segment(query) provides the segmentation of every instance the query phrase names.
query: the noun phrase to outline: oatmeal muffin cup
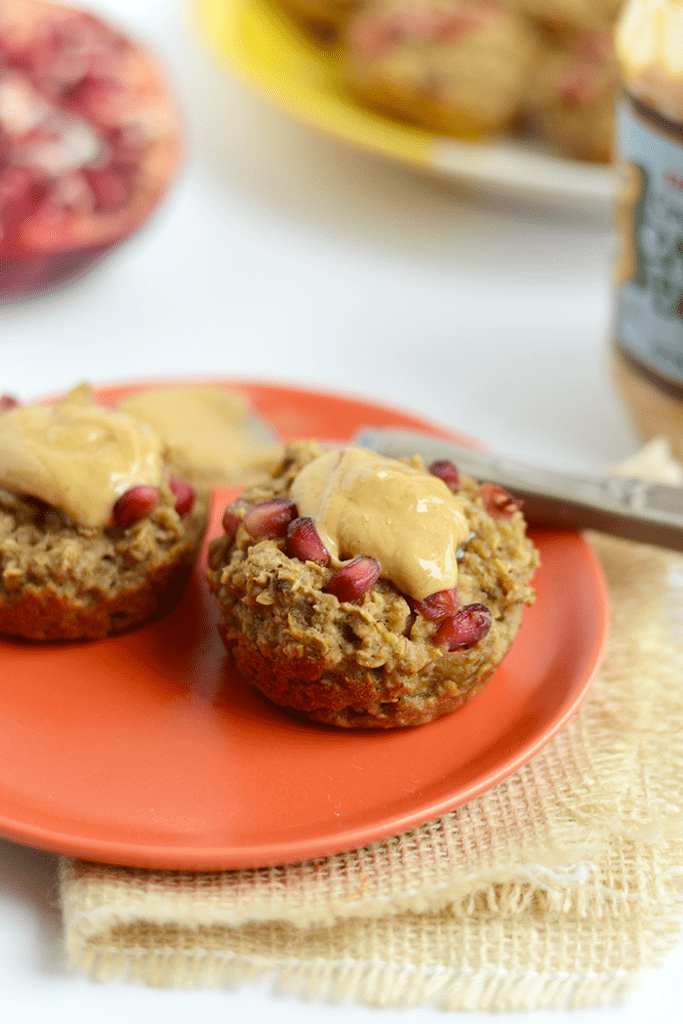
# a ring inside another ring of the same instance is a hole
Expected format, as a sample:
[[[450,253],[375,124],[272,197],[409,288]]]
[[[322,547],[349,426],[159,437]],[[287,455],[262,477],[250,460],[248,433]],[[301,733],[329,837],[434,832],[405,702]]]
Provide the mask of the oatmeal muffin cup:
[[[479,691],[507,653],[520,625],[522,608],[535,598],[529,582],[539,561],[517,502],[501,489],[460,475],[450,463],[436,463],[428,471],[420,459],[392,460],[355,447],[323,452],[314,442],[290,443],[272,476],[246,491],[225,509],[222,535],[210,544],[208,578],[220,611],[219,631],[241,674],[276,704],[301,712],[314,721],[343,727],[388,728],[420,725],[457,709]]]
[[[555,145],[564,156],[595,162],[609,162],[613,156],[614,113],[618,76],[611,29],[601,31],[577,30],[559,35],[549,34],[539,52],[539,57],[529,78],[525,104],[532,126],[540,137]]]
[[[22,407],[6,399],[0,404],[0,633],[41,641],[95,639],[133,627],[169,611],[178,600],[196,562],[207,523],[208,491],[168,474],[161,441],[147,425],[128,414],[96,405],[87,386],[75,389],[60,404]]]
[[[350,21],[344,36],[346,55],[344,74],[348,89],[368,106],[444,134],[473,140],[483,138],[514,125],[520,116],[525,83],[536,53],[537,33],[532,23],[494,0],[371,0]]]

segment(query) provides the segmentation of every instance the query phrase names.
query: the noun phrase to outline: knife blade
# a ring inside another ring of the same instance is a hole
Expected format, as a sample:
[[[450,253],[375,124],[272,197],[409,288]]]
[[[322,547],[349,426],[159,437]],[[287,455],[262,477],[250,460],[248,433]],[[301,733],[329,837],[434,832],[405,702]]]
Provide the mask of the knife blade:
[[[523,500],[523,511],[528,523],[579,530],[590,529],[640,542],[683,551],[683,488],[659,483],[633,476],[579,474],[529,465],[500,454],[468,448],[432,435],[411,430],[366,428],[356,433],[354,443],[389,457],[420,455],[427,464],[442,459],[451,460],[459,471],[476,479],[500,485],[514,496]]]

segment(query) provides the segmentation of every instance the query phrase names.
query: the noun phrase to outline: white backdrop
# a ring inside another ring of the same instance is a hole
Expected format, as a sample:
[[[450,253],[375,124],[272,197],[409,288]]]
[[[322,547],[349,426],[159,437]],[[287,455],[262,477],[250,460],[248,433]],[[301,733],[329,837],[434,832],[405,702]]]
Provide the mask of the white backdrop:
[[[610,320],[611,239],[608,219],[487,200],[350,150],[270,109],[228,78],[187,32],[187,18],[173,0],[103,0],[90,6],[113,17],[156,47],[176,84],[188,125],[189,155],[182,177],[160,214],[134,240],[84,281],[53,296],[0,307],[0,389],[25,399],[59,390],[85,378],[95,382],[188,374],[258,377],[349,391],[404,407],[477,436],[489,445],[530,460],[577,468],[611,464],[631,453],[637,441],[609,379],[607,357]],[[3,1020],[64,1024],[203,1020],[288,1021],[421,1022],[443,1019],[433,1008],[392,1011],[310,1004],[272,995],[260,984],[231,993],[157,991],[120,983],[101,987],[66,972],[61,954],[54,857],[0,840],[0,1003]],[[544,1024],[629,1024],[654,1019],[664,1024],[681,1020],[680,981],[683,952],[679,949],[666,969],[647,978],[644,990],[625,1008],[568,1013],[501,1016],[503,1020]],[[484,1015],[454,1015],[454,1020],[476,1022]]]

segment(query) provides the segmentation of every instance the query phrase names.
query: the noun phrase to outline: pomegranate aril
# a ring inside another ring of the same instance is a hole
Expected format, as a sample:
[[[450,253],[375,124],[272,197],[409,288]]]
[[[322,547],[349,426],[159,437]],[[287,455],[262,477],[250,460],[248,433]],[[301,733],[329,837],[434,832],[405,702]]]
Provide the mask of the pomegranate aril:
[[[112,130],[109,134],[108,141],[112,149],[112,159],[122,164],[130,164],[136,162],[140,153],[149,142],[149,134],[138,124],[127,124]]]
[[[239,514],[249,507],[240,499],[236,499],[228,504],[224,511],[222,519],[222,527],[225,534],[231,542],[235,539],[238,530],[243,520],[243,515]]]
[[[48,192],[47,199],[56,206],[84,215],[92,213],[96,206],[96,198],[84,174],[71,174],[57,180],[53,188]]]
[[[10,71],[0,76],[0,127],[9,138],[22,136],[36,128],[50,113],[50,106],[19,73]]]
[[[341,602],[352,602],[358,600],[380,578],[380,566],[376,559],[369,556],[359,556],[343,566],[332,575],[324,588],[325,592],[332,594]]]
[[[458,491],[459,483],[459,472],[450,460],[438,460],[429,465],[429,472],[433,475],[439,478],[454,492]]]
[[[413,608],[424,618],[431,621],[437,621],[455,613],[459,607],[457,588],[451,588],[433,593],[420,601],[413,602]]]
[[[130,197],[130,189],[123,174],[119,171],[110,169],[99,171],[84,171],[85,176],[94,195],[96,208],[101,211],[112,211],[124,205]]]
[[[243,525],[250,535],[255,538],[280,538],[285,536],[289,524],[297,515],[296,504],[289,498],[275,498],[253,505],[246,514],[243,520]]]
[[[285,550],[288,557],[298,559],[302,561],[311,561],[322,566],[330,565],[330,553],[320,538],[313,519],[309,517],[300,517],[291,521],[287,529]]]
[[[506,518],[511,516],[522,507],[523,501],[515,498],[498,485],[487,483],[482,483],[478,492],[487,513],[493,517]]]
[[[130,527],[150,513],[158,503],[159,491],[157,487],[146,485],[138,485],[123,493],[116,502],[113,509],[113,517],[115,525],[120,528]]]
[[[0,396],[0,412],[7,411],[11,409],[19,406],[19,401],[10,395],[4,394]]]
[[[186,481],[172,476],[169,481],[169,487],[175,498],[175,510],[181,519],[188,515],[192,509],[195,499],[195,493],[192,487]]]
[[[0,210],[9,205],[23,199],[34,183],[30,172],[24,168],[14,167],[6,167],[0,174]]]
[[[91,16],[74,13],[73,17],[67,17],[55,22],[45,24],[28,55],[29,68],[45,88],[60,94],[70,90],[90,74],[97,73],[116,76],[122,72],[118,53],[121,46],[120,36]]]
[[[437,645],[445,645],[449,651],[469,649],[478,643],[490,630],[492,618],[489,610],[483,603],[474,603],[463,607],[453,615],[443,621],[437,631],[434,638]]]

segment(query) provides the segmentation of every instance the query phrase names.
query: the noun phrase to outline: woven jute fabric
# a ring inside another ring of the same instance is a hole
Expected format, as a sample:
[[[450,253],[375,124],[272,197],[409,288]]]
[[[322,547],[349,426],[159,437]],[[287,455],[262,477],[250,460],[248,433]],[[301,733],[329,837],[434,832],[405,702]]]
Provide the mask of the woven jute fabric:
[[[195,873],[139,870],[63,859],[60,876],[65,944],[70,965],[98,980],[126,978],[160,986],[228,987],[265,974],[279,989],[387,1007],[430,1004],[453,1010],[513,1010],[600,1005],[624,1000],[646,970],[661,964],[678,940],[683,912],[683,558],[656,548],[591,534],[608,583],[611,603],[611,634],[605,663],[586,701],[570,722],[533,760],[495,788],[440,819],[394,838],[322,860],[263,869]],[[656,443],[631,468],[662,476],[676,469]]]

